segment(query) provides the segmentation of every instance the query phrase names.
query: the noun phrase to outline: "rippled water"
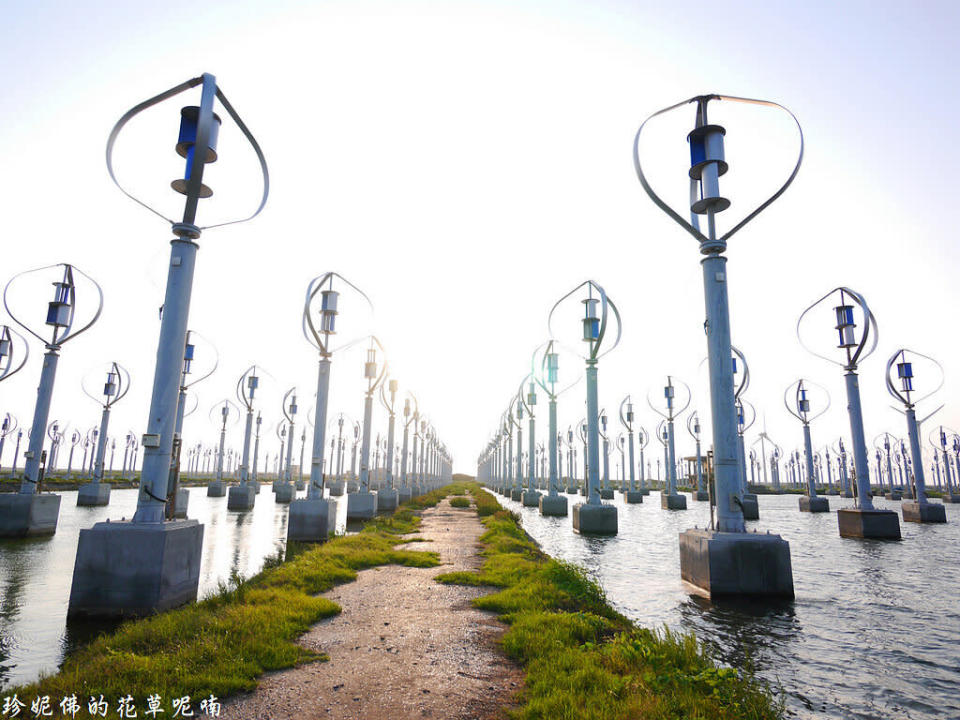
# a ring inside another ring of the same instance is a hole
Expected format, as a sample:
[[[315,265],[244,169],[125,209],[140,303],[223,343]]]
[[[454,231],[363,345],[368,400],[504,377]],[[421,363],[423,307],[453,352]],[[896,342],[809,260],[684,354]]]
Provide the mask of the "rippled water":
[[[76,507],[76,491],[63,491],[57,534],[45,538],[0,541],[0,687],[31,682],[42,672],[55,672],[67,652],[104,628],[102,624],[84,622],[67,624],[66,617],[79,531],[103,520],[132,516],[136,506],[137,489],[112,490],[110,506],[104,507]],[[201,598],[216,590],[219,582],[228,580],[234,570],[248,577],[261,569],[265,558],[285,547],[289,505],[275,503],[271,485],[263,486],[252,511],[227,511],[227,497],[207,497],[205,487],[191,487],[188,515],[205,525],[199,591]],[[346,517],[345,498],[336,498],[337,530],[343,533]]]
[[[750,530],[778,532],[790,543],[796,598],[791,603],[750,605],[739,602],[713,603],[693,593],[680,580],[678,532],[710,523],[707,503],[688,502],[688,511],[662,511],[656,490],[642,504],[626,505],[618,497],[619,535],[607,538],[584,537],[573,532],[571,518],[541,517],[537,508],[526,508],[497,494],[499,502],[520,514],[525,528],[547,553],[583,565],[603,586],[616,609],[642,624],[694,632],[718,660],[740,667],[749,658],[761,676],[784,688],[789,716],[803,718],[960,718],[960,579],[957,572],[957,551],[960,547],[960,506],[946,505],[947,525],[925,525],[901,522],[902,542],[844,539],[838,536],[836,513],[799,513],[797,495],[759,495],[761,520],[747,523]],[[853,501],[830,497],[831,510],[852,505]],[[878,507],[899,510],[899,502],[874,499]],[[570,506],[581,500],[570,495]]]

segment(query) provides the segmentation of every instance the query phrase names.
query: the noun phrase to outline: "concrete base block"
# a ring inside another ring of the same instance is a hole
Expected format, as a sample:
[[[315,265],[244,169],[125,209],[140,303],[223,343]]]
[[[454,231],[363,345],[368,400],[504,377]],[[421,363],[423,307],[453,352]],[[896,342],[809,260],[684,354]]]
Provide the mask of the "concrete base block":
[[[233,486],[229,488],[228,497],[228,510],[246,511],[254,507],[256,498],[256,494],[252,485],[247,484]]]
[[[579,503],[573,506],[573,526],[574,530],[583,534],[608,535],[615,535],[618,531],[618,517],[617,508],[611,505]]]
[[[709,501],[709,491],[701,491],[691,491],[690,495],[692,499],[699,502],[702,501]]]
[[[526,491],[522,493],[522,503],[524,507],[539,507],[539,502],[541,497],[541,493],[537,491]]]
[[[222,481],[217,481],[215,480],[208,483],[207,490],[207,497],[224,497],[226,494],[226,484]]]
[[[275,502],[281,504],[291,503],[295,498],[296,493],[294,483],[283,482],[274,486]]]
[[[745,493],[741,499],[741,509],[745,520],[759,520],[759,513],[758,500],[756,495],[751,493]]]
[[[853,492],[851,491],[845,491],[841,493],[840,494],[841,497],[849,499],[854,497]]]
[[[342,481],[337,481],[328,481],[327,486],[329,488],[329,492],[330,496],[343,496],[345,488],[345,483]]]
[[[378,491],[377,496],[377,512],[391,512],[397,508],[399,494],[396,489],[385,488]]]
[[[614,490],[611,488],[600,488],[600,495],[601,499],[609,500],[614,499]]]
[[[401,504],[410,500],[412,496],[411,488],[407,487],[402,487],[397,490],[398,494],[398,503],[402,503]]]
[[[261,490],[261,486],[259,482],[252,481],[251,486],[253,487],[254,491],[255,494],[259,495]]]
[[[567,498],[561,495],[552,496],[548,495],[541,495],[539,498],[539,508],[541,515],[548,516],[567,516],[568,512],[568,503]]]
[[[904,522],[931,523],[946,523],[946,518],[945,509],[943,505],[930,503],[920,503],[913,501],[903,501],[901,508]]]
[[[160,523],[102,522],[80,532],[67,617],[141,617],[170,609],[196,600],[200,573],[203,527],[197,520],[187,519]]]
[[[817,513],[826,512],[830,512],[829,502],[827,498],[819,496],[811,497],[805,495],[798,498],[799,511],[804,512]]]
[[[662,492],[660,497],[661,503],[661,508],[671,510],[683,510],[687,509],[687,505],[686,496],[678,494],[669,495]]]
[[[377,510],[377,497],[374,493],[368,492],[357,492],[348,494],[347,515],[347,520],[369,520],[375,517]]]
[[[330,516],[330,504],[327,500],[319,498],[314,499],[306,498],[291,501],[288,517],[288,525],[287,542],[321,542],[326,540],[328,536]]]
[[[280,479],[279,479],[272,481],[272,492],[276,492],[278,487],[284,483],[284,481]]]
[[[110,484],[102,482],[94,483],[92,482],[81,485],[78,490],[77,503],[78,506],[104,506],[109,504],[111,488]]]
[[[56,532],[59,513],[60,495],[47,493],[35,494],[14,494],[0,494],[0,538],[9,538],[51,535]]]
[[[188,509],[190,493],[187,488],[178,488],[175,500],[174,517],[180,519],[186,518]]]
[[[644,494],[640,491],[631,491],[627,490],[623,495],[625,502],[629,504],[641,503],[643,502]]]
[[[836,496],[840,494],[840,491],[836,489],[829,489],[826,493],[826,495]]]
[[[895,501],[899,501],[903,499],[903,495],[901,491],[897,490],[893,490],[895,491],[885,493],[884,495],[885,499]]]
[[[681,578],[713,597],[730,596],[761,596],[794,598],[794,591],[789,543],[777,535],[746,533],[731,533],[692,529],[679,533]]]
[[[884,539],[901,539],[898,515],[892,510],[864,510],[857,508],[843,508],[838,511],[838,519],[839,533],[841,537]]]
[[[941,502],[948,504],[953,504],[960,503],[960,494],[954,493],[948,493],[944,492],[941,497]]]
[[[523,491],[514,489],[510,491],[510,495],[509,496],[511,500],[521,502],[522,498]]]
[[[346,493],[354,493],[358,492],[360,487],[358,481],[347,481],[346,486]]]
[[[297,491],[302,491],[306,489],[306,479],[299,479],[295,481],[295,487]]]

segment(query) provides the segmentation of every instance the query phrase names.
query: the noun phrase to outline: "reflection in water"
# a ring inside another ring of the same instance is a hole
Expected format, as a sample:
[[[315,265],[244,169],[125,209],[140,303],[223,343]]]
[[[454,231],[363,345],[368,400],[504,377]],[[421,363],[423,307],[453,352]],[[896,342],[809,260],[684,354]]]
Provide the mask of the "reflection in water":
[[[62,491],[58,532],[51,537],[0,542],[0,687],[30,682],[43,672],[54,673],[65,655],[88,642],[102,632],[116,627],[116,622],[90,621],[65,622],[79,530],[109,518],[131,517],[136,507],[137,489],[117,489],[112,492],[110,505],[106,507],[76,507],[76,491]],[[267,484],[258,496],[253,510],[241,512],[227,511],[227,497],[208,498],[204,487],[190,487],[189,517],[198,519],[204,526],[199,594],[201,598],[215,592],[219,582],[228,583],[233,571],[248,577],[261,570],[265,558],[275,555],[285,547],[288,505],[276,503]],[[345,503],[335,503],[336,526],[342,534],[345,526]]]
[[[570,518],[541,517],[536,509],[496,496],[500,502],[521,516],[525,528],[549,554],[583,565],[603,587],[613,607],[644,625],[693,632],[716,660],[738,667],[751,666],[774,686],[784,688],[789,717],[871,719],[960,717],[960,607],[960,579],[944,556],[944,548],[956,548],[960,542],[960,508],[947,504],[948,525],[901,524],[903,542],[865,541],[839,538],[835,512],[813,515],[797,511],[797,496],[760,496],[761,521],[747,523],[751,530],[779,532],[791,543],[796,599],[788,603],[710,602],[680,580],[678,532],[709,523],[707,503],[690,502],[688,511],[662,511],[655,490],[642,504],[626,505],[618,498],[619,535],[607,538],[582,537],[573,532]],[[832,511],[853,501],[830,497]],[[899,503],[877,499],[877,505],[898,510]],[[580,499],[570,494],[571,505]]]

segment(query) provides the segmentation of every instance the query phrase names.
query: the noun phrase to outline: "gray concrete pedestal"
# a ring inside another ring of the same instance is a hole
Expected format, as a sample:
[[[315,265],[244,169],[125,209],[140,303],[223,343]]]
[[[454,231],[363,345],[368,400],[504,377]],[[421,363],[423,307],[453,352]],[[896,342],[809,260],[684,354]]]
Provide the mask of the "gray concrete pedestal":
[[[946,523],[946,518],[945,509],[943,505],[930,503],[920,503],[913,501],[903,501],[901,508],[904,522],[929,523]]]
[[[799,497],[798,505],[801,512],[819,513],[830,511],[828,498],[819,496],[811,497],[805,495]]]
[[[953,504],[960,503],[960,494],[944,492],[941,497],[941,501],[946,504]]]
[[[278,485],[274,483],[275,502],[281,504],[291,503],[295,498],[295,485],[289,482],[282,482]]]
[[[252,480],[250,484],[253,488],[254,490],[254,494],[259,495],[261,491],[261,486],[259,482],[252,482]]]
[[[541,515],[548,516],[567,516],[568,512],[568,503],[567,498],[561,495],[552,496],[548,495],[541,495],[539,498],[539,508]]]
[[[903,499],[903,493],[899,490],[893,490],[895,491],[888,492],[884,494],[885,499],[895,501],[899,501]]]
[[[328,481],[327,485],[329,489],[330,496],[343,496],[345,488],[345,483],[342,481],[338,481],[334,480],[332,481]]]
[[[526,491],[522,493],[522,503],[524,507],[539,507],[541,495],[538,491]]]
[[[573,529],[582,534],[607,535],[615,535],[618,531],[618,519],[617,508],[612,505],[580,503],[573,506]]]
[[[661,503],[661,508],[671,510],[683,510],[687,509],[687,503],[685,495],[676,494],[670,495],[662,492],[660,497]]]
[[[111,488],[110,484],[102,482],[94,483],[93,482],[83,484],[78,488],[77,503],[78,506],[104,506],[109,504]]]
[[[195,601],[197,596],[202,552],[203,527],[197,520],[187,519],[160,523],[102,522],[80,532],[67,617],[139,617],[149,615]]]
[[[272,482],[272,492],[276,492],[278,487],[283,484],[284,484],[285,481],[281,479],[277,479]]]
[[[745,493],[741,498],[741,510],[745,520],[759,520],[759,509],[757,495],[750,493]]]
[[[228,500],[228,510],[246,511],[251,509],[255,506],[256,494],[252,485],[245,484],[229,487]]]
[[[14,494],[0,494],[0,538],[28,537],[55,534],[57,526],[60,502],[60,495],[48,493],[28,494],[12,493]]]
[[[377,510],[377,497],[374,493],[368,492],[357,492],[348,494],[347,499],[347,520],[369,520],[375,517]]]
[[[608,500],[614,499],[614,490],[611,488],[602,488],[600,491],[600,495],[601,499]]]
[[[302,479],[295,480],[295,487],[297,491],[301,491],[305,490],[306,486],[306,481]]]
[[[412,496],[412,490],[408,487],[402,487],[397,490],[398,494],[398,503],[401,504],[410,500]]]
[[[629,504],[643,503],[644,494],[640,491],[629,491],[629,490],[623,493],[624,501]]]
[[[681,578],[713,597],[728,596],[761,596],[793,598],[794,592],[789,544],[778,535],[747,533],[730,533],[696,529],[679,533]]]
[[[518,501],[518,502],[522,500],[523,490],[512,489],[509,495],[510,499],[514,501]]]
[[[289,508],[287,542],[321,542],[326,540],[328,536],[331,504],[327,500],[319,498],[313,499],[307,498],[292,501]]]
[[[175,500],[174,517],[180,519],[186,518],[189,504],[189,490],[186,488],[178,488]]]
[[[396,489],[384,488],[377,492],[377,512],[393,512],[397,507],[399,494]]]
[[[356,493],[359,489],[359,482],[357,481],[351,480],[346,482],[346,491],[349,495],[349,493]]]
[[[226,484],[222,481],[218,481],[214,480],[209,482],[207,488],[207,497],[224,497],[226,494]]]
[[[709,491],[701,491],[697,490],[690,493],[692,499],[699,502],[702,501],[709,501]]]
[[[894,511],[877,509],[871,510],[863,510],[859,508],[843,508],[837,511],[839,532],[841,537],[884,539],[901,539],[898,515]]]

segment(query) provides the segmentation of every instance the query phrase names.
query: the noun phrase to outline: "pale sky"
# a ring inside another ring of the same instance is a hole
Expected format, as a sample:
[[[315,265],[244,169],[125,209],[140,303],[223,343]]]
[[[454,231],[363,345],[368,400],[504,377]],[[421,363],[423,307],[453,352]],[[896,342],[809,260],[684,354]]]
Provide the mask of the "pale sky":
[[[833,393],[833,409],[813,426],[815,446],[849,434],[840,370],[804,352],[795,338],[796,318],[807,305],[841,283],[865,293],[880,323],[880,346],[861,368],[868,441],[886,429],[903,436],[903,418],[890,409],[882,377],[888,355],[904,344],[941,360],[947,375],[939,421],[960,428],[956,402],[958,341],[951,325],[960,294],[955,278],[960,250],[942,224],[955,195],[955,139],[958,5],[949,2],[727,3],[709,10],[701,3],[583,2],[358,2],[7,3],[0,60],[7,69],[0,124],[7,240],[0,281],[31,267],[67,260],[97,278],[106,294],[102,319],[90,332],[64,348],[51,417],[85,429],[98,422],[99,410],[79,389],[84,371],[114,359],[130,369],[133,390],[114,410],[112,434],[145,430],[170,229],[112,187],[104,165],[105,140],[114,122],[132,105],[201,72],[210,71],[258,139],[271,169],[272,194],[263,215],[248,224],[209,231],[201,240],[190,325],[216,342],[222,359],[216,376],[198,386],[200,409],[185,425],[186,444],[215,442],[207,412],[255,361],[277,380],[261,401],[266,425],[279,419],[279,394],[298,384],[304,416],[316,385],[316,354],[299,333],[302,296],[311,277],[335,269],[365,290],[376,306],[376,326],[401,387],[412,390],[456,457],[456,470],[470,472],[504,407],[528,368],[531,351],[547,337],[546,313],[562,294],[589,276],[604,286],[624,317],[623,342],[600,366],[601,403],[613,411],[629,391],[638,399],[640,422],[652,430],[656,415],[640,407],[648,390],[658,393],[667,372],[690,382],[702,419],[710,416],[698,369],[705,352],[702,285],[697,244],[649,201],[635,177],[631,155],[634,132],[648,114],[688,97],[711,92],[776,100],[793,110],[805,131],[806,157],[796,182],[781,199],[731,241],[728,270],[734,342],[748,355],[754,379],[747,397],[765,417],[769,433],[788,450],[801,444],[800,425],[783,410],[783,389],[802,374]],[[729,222],[786,175],[796,143],[789,126],[763,110],[749,113],[717,108],[715,118],[727,124]],[[117,169],[145,198],[175,215],[180,198],[168,188],[183,166],[175,151],[180,106],[198,101],[194,94],[169,101],[131,129],[117,147]],[[201,225],[241,213],[254,204],[260,188],[251,154],[225,117],[217,162],[204,174],[215,198],[200,205]],[[684,111],[651,150],[660,188],[683,204],[688,161],[684,138],[694,119]],[[42,350],[34,341],[29,367],[0,387],[0,410],[30,424]],[[362,414],[361,356],[334,356],[331,413]],[[582,384],[560,404],[562,428],[582,416]],[[350,332],[349,304],[344,302],[339,326]],[[47,291],[33,310],[42,325]],[[229,441],[240,447],[240,425]]]

